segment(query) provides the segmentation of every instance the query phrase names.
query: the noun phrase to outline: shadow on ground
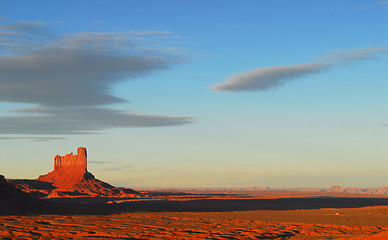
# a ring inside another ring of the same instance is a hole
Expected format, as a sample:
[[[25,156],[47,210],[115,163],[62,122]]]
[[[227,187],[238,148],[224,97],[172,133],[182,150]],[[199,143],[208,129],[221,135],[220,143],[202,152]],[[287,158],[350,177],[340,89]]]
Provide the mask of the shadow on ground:
[[[28,215],[33,214],[49,214],[72,215],[105,215],[121,213],[136,212],[215,212],[238,211],[261,210],[293,210],[331,208],[355,208],[371,206],[379,206],[388,205],[388,199],[382,198],[348,198],[323,197],[319,198],[292,198],[270,199],[207,199],[183,201],[159,200],[141,200],[116,203],[110,198],[110,204],[102,200],[98,202],[90,199],[68,199],[68,201],[62,199],[60,202],[52,202],[43,206],[43,208],[25,212],[10,211],[6,214]],[[123,201],[122,198],[117,200]]]

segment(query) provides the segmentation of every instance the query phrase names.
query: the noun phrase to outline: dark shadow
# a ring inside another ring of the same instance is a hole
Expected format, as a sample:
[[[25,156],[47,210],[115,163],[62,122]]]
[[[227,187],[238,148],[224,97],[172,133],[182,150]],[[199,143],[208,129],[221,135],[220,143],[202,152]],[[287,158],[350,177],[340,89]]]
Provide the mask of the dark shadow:
[[[284,198],[280,199],[235,199],[231,200],[219,199],[208,199],[185,201],[144,201],[128,202],[117,204],[106,204],[109,205],[114,205],[106,209],[115,212],[139,211],[162,212],[181,212],[185,211],[190,212],[212,212],[235,211],[262,210],[285,210],[308,209],[331,208],[353,208],[371,206],[377,206],[388,205],[388,199],[358,198]]]
[[[8,179],[7,182],[13,185],[25,185],[35,190],[53,190],[57,187],[53,186],[53,183],[40,181],[35,180],[19,179]]]
[[[121,213],[136,212],[215,212],[238,211],[263,210],[288,210],[309,209],[332,208],[354,208],[372,206],[379,206],[388,205],[388,198],[346,198],[324,197],[318,198],[292,198],[270,199],[234,199],[230,200],[220,199],[207,199],[183,201],[155,200],[141,200],[119,203],[106,203],[104,198],[100,202],[93,198],[93,202],[88,202],[87,198],[80,200],[78,198],[78,203],[63,200],[59,202],[46,205],[45,208],[30,212],[16,213],[12,213],[19,215],[51,214],[66,215],[105,215]]]

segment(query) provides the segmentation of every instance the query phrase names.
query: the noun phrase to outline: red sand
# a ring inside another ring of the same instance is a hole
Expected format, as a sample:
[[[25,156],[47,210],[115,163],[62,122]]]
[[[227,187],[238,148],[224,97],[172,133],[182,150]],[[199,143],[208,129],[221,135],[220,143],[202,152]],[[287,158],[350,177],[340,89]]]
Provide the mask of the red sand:
[[[380,217],[385,219],[385,225],[368,226],[367,222],[362,221],[363,216],[373,214],[382,210],[387,211],[387,207],[379,208],[349,210],[340,210],[340,216],[336,215],[336,210],[312,210],[301,212],[295,210],[279,211],[215,212],[162,212],[158,213],[140,212],[105,215],[49,215],[27,216],[6,216],[0,217],[0,236],[13,239],[24,237],[30,239],[44,238],[49,239],[95,238],[134,239],[265,239],[277,238],[282,239],[334,239],[354,237],[366,237],[381,234],[388,229],[386,211]],[[349,217],[354,220],[346,222]]]
[[[288,196],[284,193],[271,196],[267,195],[211,194],[202,191],[201,194],[156,193],[142,198],[66,198],[50,199],[53,203],[48,209],[33,213],[29,215],[23,214],[0,216],[0,236],[4,239],[75,239],[79,238],[94,239],[353,239],[388,239],[388,198],[369,198],[333,196],[327,197],[305,196]]]

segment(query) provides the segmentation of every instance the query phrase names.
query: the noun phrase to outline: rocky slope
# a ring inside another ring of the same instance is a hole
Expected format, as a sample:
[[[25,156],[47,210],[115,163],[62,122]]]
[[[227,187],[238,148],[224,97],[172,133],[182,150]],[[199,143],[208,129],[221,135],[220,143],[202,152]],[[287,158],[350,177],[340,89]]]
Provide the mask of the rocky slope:
[[[5,213],[22,212],[26,210],[37,209],[44,207],[44,203],[36,199],[34,199],[30,196],[9,183],[5,180],[4,176],[0,175],[0,213]]]

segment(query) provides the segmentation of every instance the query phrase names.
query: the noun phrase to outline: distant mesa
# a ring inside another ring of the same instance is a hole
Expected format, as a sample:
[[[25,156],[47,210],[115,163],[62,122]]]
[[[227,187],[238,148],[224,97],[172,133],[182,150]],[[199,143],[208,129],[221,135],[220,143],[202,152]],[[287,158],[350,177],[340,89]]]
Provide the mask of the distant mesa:
[[[77,150],[77,156],[72,153],[62,156],[56,155],[54,159],[54,170],[47,174],[39,176],[39,178],[35,180],[9,180],[9,182],[17,186],[26,192],[40,198],[78,197],[85,196],[85,197],[92,196],[126,197],[138,194],[134,190],[126,188],[117,188],[109,184],[95,178],[94,175],[87,170],[87,151],[85,147],[79,147]]]

